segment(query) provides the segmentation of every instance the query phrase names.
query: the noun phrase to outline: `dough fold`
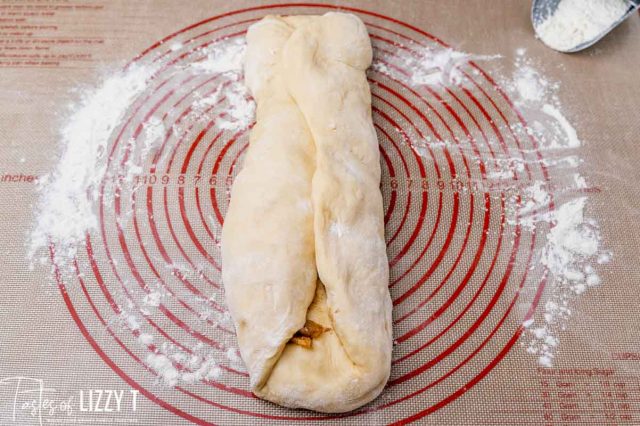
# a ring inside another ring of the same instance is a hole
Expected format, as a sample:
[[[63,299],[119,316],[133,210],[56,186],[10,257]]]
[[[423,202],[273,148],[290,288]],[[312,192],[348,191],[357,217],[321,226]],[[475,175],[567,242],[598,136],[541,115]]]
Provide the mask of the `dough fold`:
[[[380,182],[379,148],[371,116],[371,95],[365,72],[372,62],[372,49],[364,23],[353,15],[332,12],[322,16],[266,17],[248,30],[245,80],[257,104],[257,122],[253,129],[243,168],[234,182],[229,209],[224,222],[222,240],[223,278],[228,306],[235,324],[241,354],[249,372],[252,390],[257,396],[282,405],[332,413],[354,410],[377,397],[389,378],[392,346],[391,307]],[[309,320],[322,326],[325,331],[312,339],[311,348],[290,342]]]

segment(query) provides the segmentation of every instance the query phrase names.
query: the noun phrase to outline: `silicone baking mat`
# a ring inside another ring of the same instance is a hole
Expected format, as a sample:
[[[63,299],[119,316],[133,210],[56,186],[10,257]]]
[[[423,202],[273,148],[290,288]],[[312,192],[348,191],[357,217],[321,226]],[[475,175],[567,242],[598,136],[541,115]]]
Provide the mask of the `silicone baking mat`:
[[[639,277],[638,170],[638,84],[633,83],[640,63],[640,21],[636,15],[592,50],[569,56],[553,52],[533,38],[527,1],[356,1],[292,4],[283,2],[2,0],[0,4],[0,174],[2,267],[0,271],[0,424],[294,424],[381,424],[415,422],[434,424],[640,424]],[[395,340],[391,379],[381,397],[359,410],[336,416],[282,408],[252,396],[223,301],[219,239],[231,185],[247,146],[253,108],[236,67],[247,27],[267,14],[320,14],[337,9],[359,15],[369,28],[376,56],[370,75],[374,121],[379,134]],[[422,75],[420,65],[430,57],[443,59]],[[543,70],[534,80],[518,78],[536,67]],[[556,97],[533,108],[541,91]]]

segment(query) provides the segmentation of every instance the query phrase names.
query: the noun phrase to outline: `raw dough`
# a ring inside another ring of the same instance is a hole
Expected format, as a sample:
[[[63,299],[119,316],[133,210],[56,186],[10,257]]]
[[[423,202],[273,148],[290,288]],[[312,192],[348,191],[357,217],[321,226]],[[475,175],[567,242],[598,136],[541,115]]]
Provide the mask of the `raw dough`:
[[[252,391],[260,397],[285,406],[327,412],[344,412],[360,407],[378,396],[389,377],[392,346],[391,308],[380,183],[379,147],[371,116],[371,95],[365,72],[372,60],[372,48],[362,20],[350,14],[330,13],[322,16],[267,17],[250,27],[244,77],[257,103],[257,123],[251,133],[250,146],[242,169],[235,181],[223,229],[223,277],[229,309],[235,323],[241,355],[250,374]],[[289,341],[310,319],[330,330],[314,338],[309,349]]]

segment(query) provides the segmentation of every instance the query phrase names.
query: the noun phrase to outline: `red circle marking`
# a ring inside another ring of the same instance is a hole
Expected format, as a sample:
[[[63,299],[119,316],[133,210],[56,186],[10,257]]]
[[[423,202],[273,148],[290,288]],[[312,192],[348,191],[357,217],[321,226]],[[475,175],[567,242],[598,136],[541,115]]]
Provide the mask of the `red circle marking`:
[[[405,223],[408,215],[411,204],[412,196],[411,192],[408,192],[408,197],[405,209],[401,220],[397,228],[391,238],[387,242],[387,246],[393,243],[393,242],[399,234]],[[391,179],[395,178],[395,172],[392,166],[391,160],[381,146],[381,153],[382,153],[384,162],[389,170]],[[385,208],[386,213],[384,219],[385,227],[385,231],[388,231],[387,225],[392,215],[393,208]],[[388,133],[383,128],[377,124],[374,124],[377,130],[384,135],[390,142],[392,139]],[[395,206],[395,202],[397,194],[397,190],[393,189],[390,202],[390,205]],[[406,168],[406,163],[403,156],[400,155],[403,160],[407,177],[409,177],[409,172]]]
[[[187,331],[199,340],[204,341],[213,346],[220,348],[218,344],[199,333],[191,331],[186,325],[162,305],[158,307],[166,316],[179,326]],[[148,293],[148,288],[134,266],[130,255],[124,243],[124,239],[122,229],[116,221],[118,229],[119,238],[127,261],[136,279],[144,290]],[[188,353],[192,353],[189,349],[179,343],[160,330],[159,330],[164,336]],[[119,192],[120,188],[118,186],[115,199],[116,201],[116,213],[120,217],[120,201]],[[167,100],[169,96],[165,95],[160,101],[145,118],[145,121],[149,119],[157,107],[162,103]],[[139,136],[142,130],[142,126],[138,126],[135,133],[135,137]],[[131,150],[127,150],[121,165],[125,163]],[[159,328],[152,323],[151,324],[157,329]],[[246,375],[244,372],[238,374]],[[133,303],[139,308],[135,302]],[[148,261],[148,256],[145,256]],[[179,300],[183,305],[185,304]],[[152,264],[149,265],[153,268]]]
[[[422,350],[428,347],[438,340],[449,330],[455,326],[458,322],[471,307],[478,298],[486,285],[496,264],[502,243],[503,233],[499,233],[495,251],[489,268],[485,277],[473,296],[471,300],[452,322],[435,336],[414,351],[398,359],[394,360],[394,363],[399,362],[412,355],[413,352],[417,353]],[[463,285],[470,281],[473,274],[473,269],[470,268],[469,271],[462,281]],[[414,330],[422,329],[429,325],[435,318],[430,317],[426,322],[422,324]],[[474,260],[474,266],[478,263],[482,253],[480,251]],[[504,226],[505,215],[501,213],[501,227]],[[486,216],[485,221],[489,220],[488,215]],[[410,336],[406,336],[405,340],[409,338]],[[504,211],[504,207],[500,211]]]
[[[134,265],[130,255],[129,256],[121,227],[116,219],[116,225],[121,236],[120,240],[122,248],[126,257],[127,262],[131,269],[134,276],[140,283],[141,279]],[[120,203],[121,197],[118,196],[121,188],[117,186],[116,191],[116,213],[118,220],[120,217]],[[185,279],[183,282],[190,291],[196,295],[204,297],[204,295]],[[145,123],[152,115],[148,114],[143,122],[136,129],[135,135],[138,136],[143,128]],[[154,157],[154,162],[150,168],[155,172],[156,162],[160,157],[162,153],[160,150]],[[172,132],[173,127],[166,133],[166,137],[163,146],[165,145]],[[140,246],[144,251],[144,246],[140,237],[139,239],[140,234],[136,234]],[[135,188],[131,195],[132,205],[135,205]],[[160,246],[159,248],[161,255],[167,254],[165,249]],[[155,270],[153,264],[149,261],[149,257],[145,255],[145,259],[147,259],[150,267]],[[162,101],[168,99],[166,95],[157,105],[158,108]],[[152,226],[152,233],[157,233],[157,229]],[[173,263],[165,257],[165,261],[169,264]],[[125,159],[128,157],[129,149],[125,154]],[[207,82],[215,80],[215,77],[207,80]],[[179,105],[180,101],[179,101],[173,105],[175,107]],[[212,306],[217,307],[217,305],[213,302]],[[180,271],[174,270],[177,274]],[[147,216],[152,216],[152,212]],[[204,86],[202,84],[197,87]]]
[[[219,239],[214,235],[205,219],[204,214],[200,200],[199,193],[199,189],[197,186],[195,189],[196,206],[203,226],[213,243],[217,245],[219,243]],[[221,131],[210,142],[202,156],[202,157],[197,169],[197,175],[202,175],[202,171],[204,163],[208,156],[213,146],[218,140],[222,136],[223,132]],[[245,148],[241,149],[240,152],[244,151],[248,145],[248,143]]]

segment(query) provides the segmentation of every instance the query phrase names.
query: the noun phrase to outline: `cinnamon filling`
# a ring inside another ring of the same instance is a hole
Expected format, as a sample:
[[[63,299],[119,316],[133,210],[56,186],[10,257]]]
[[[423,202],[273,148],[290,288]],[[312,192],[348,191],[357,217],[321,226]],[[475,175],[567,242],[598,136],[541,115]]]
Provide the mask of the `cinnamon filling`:
[[[323,326],[311,320],[307,320],[304,326],[291,338],[289,342],[308,349],[312,348],[312,343],[313,339],[317,338],[325,332],[332,330]]]

